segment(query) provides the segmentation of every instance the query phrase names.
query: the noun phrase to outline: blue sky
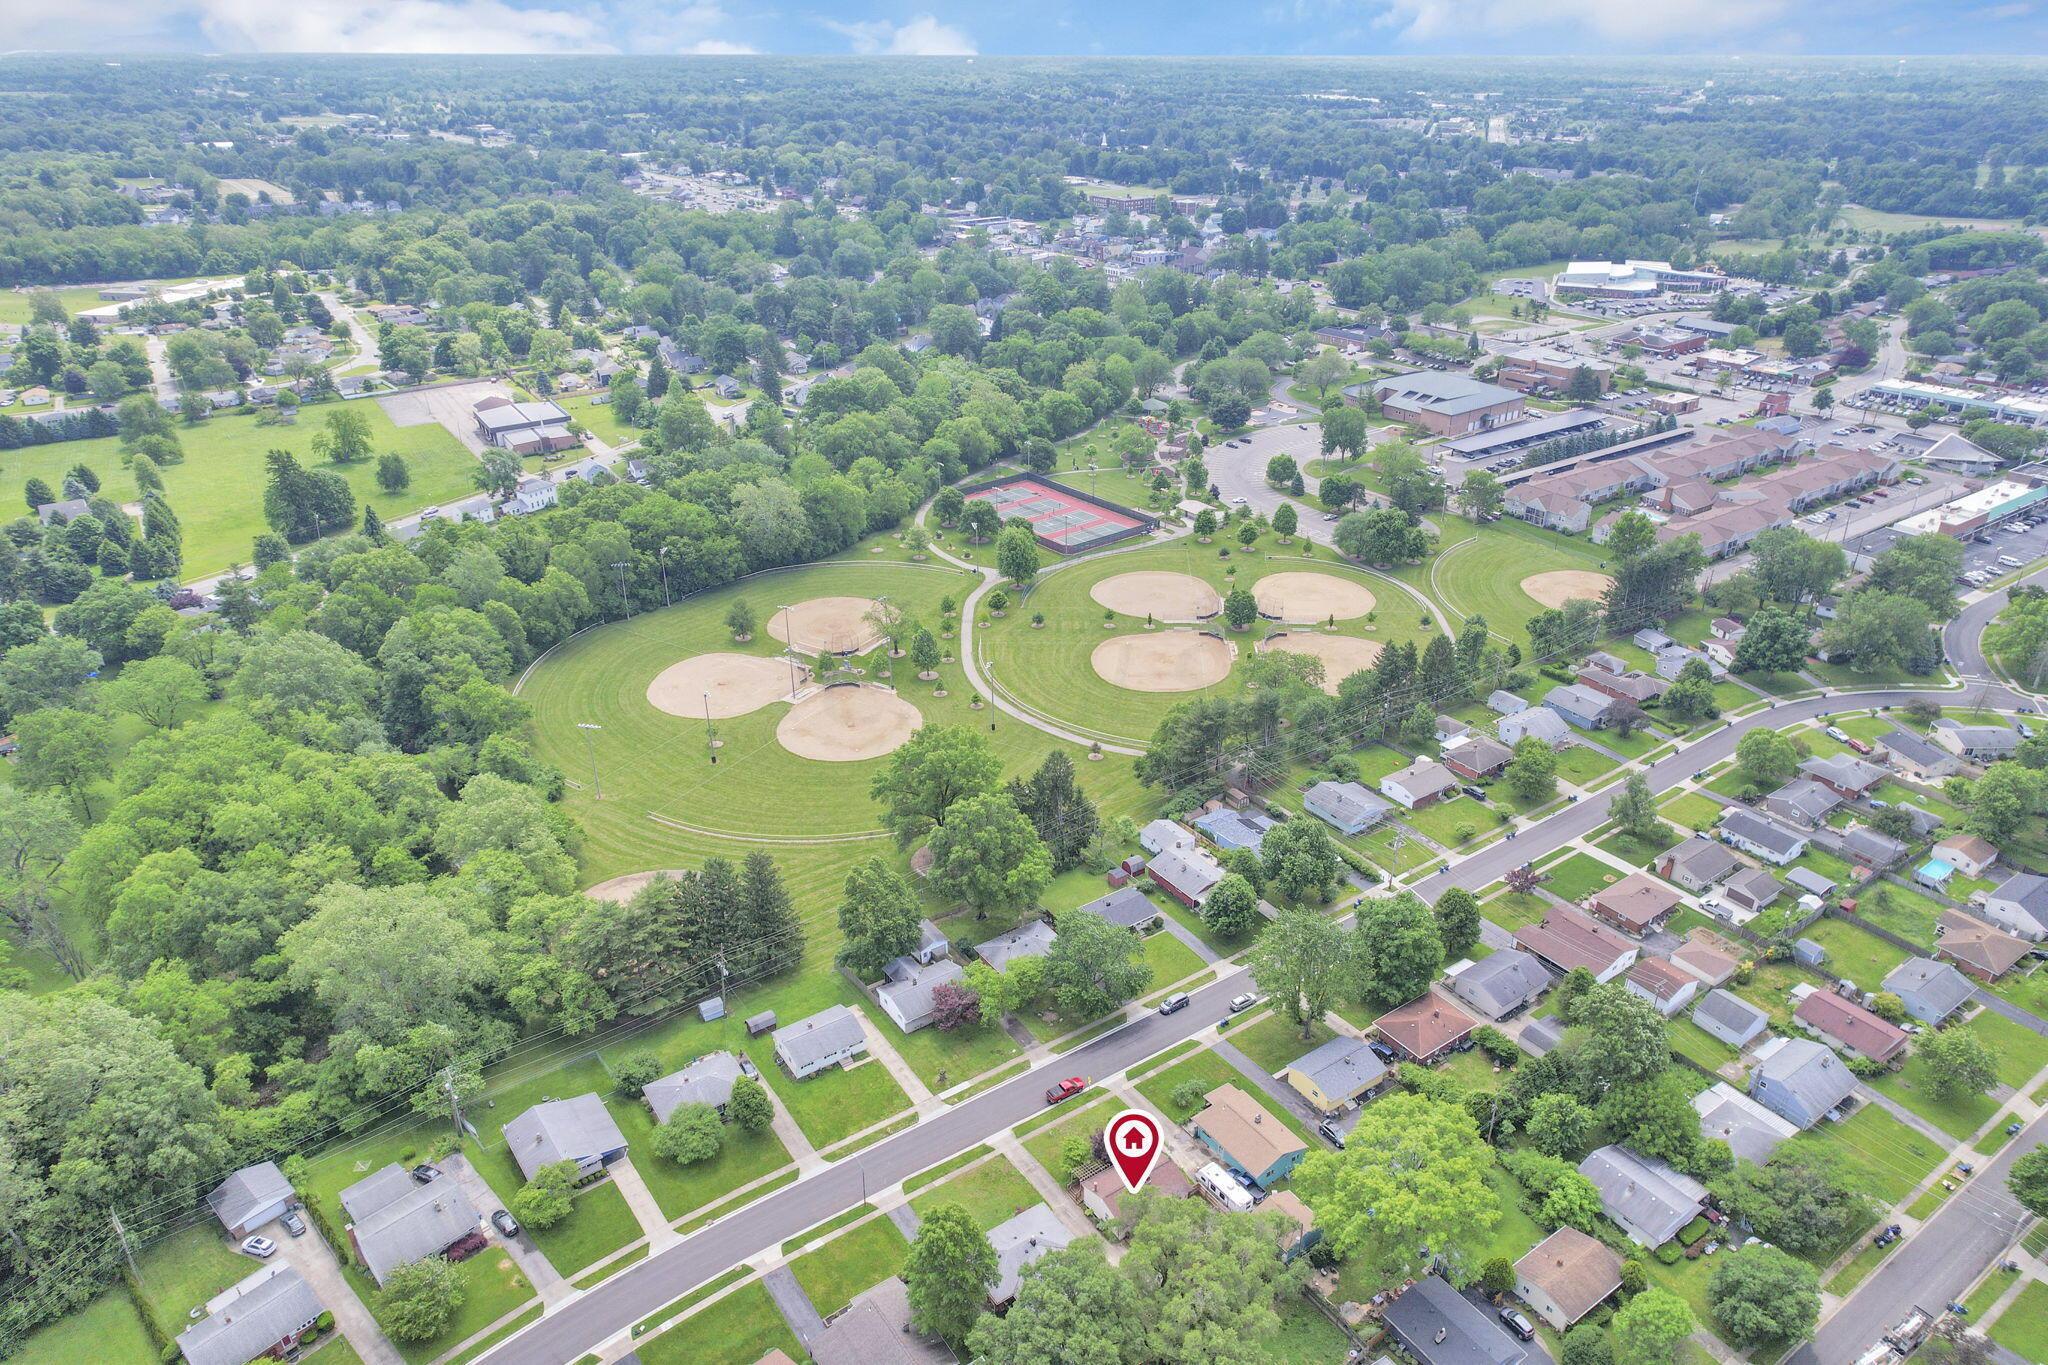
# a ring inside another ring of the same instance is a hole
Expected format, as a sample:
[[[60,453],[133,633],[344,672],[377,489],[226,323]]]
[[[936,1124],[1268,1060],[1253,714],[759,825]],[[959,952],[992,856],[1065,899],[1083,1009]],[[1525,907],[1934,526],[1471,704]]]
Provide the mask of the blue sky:
[[[911,0],[906,7],[866,0],[359,0],[0,0],[0,41],[15,49],[277,52],[536,52],[972,54],[1252,55],[1614,54],[1716,52],[1915,55],[1970,52],[2008,55],[2048,51],[2048,0],[1460,0],[1026,0]]]

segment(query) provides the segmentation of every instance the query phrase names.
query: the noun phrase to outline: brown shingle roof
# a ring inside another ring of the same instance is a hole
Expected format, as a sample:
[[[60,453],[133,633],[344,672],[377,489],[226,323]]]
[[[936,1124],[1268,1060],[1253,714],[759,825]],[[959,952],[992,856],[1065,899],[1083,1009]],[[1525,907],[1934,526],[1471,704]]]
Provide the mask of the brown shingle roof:
[[[1680,892],[1665,883],[1640,872],[1594,893],[1593,903],[1607,915],[1637,932],[1643,932],[1678,906],[1681,899]]]
[[[1432,990],[1413,1001],[1381,1016],[1374,1021],[1373,1027],[1412,1056],[1421,1057],[1429,1056],[1470,1033],[1479,1024],[1452,1002]]]
[[[1795,1018],[1866,1057],[1880,1062],[1889,1060],[1906,1045],[1908,1034],[1873,1013],[1828,991],[1815,990],[1794,1011]]]
[[[1620,1287],[1620,1257],[1600,1242],[1575,1228],[1561,1227],[1518,1260],[1514,1267],[1517,1277],[1542,1289],[1563,1312],[1569,1321],[1575,1322]]]
[[[1554,907],[1546,911],[1542,923],[1517,930],[1514,937],[1517,944],[1565,971],[1584,966],[1598,976],[1611,968],[1616,960],[1635,946],[1619,933],[1576,910]]]
[[[1947,957],[1960,964],[1977,968],[1992,976],[2002,975],[2027,955],[2031,947],[2026,941],[1959,911],[1944,908],[1939,916],[1940,934],[1936,955]]]

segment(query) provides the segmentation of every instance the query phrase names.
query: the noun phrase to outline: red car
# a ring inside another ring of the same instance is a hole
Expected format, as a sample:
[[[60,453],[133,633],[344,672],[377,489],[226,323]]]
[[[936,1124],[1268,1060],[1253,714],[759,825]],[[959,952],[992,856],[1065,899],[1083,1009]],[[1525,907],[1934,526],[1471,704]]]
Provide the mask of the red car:
[[[1868,743],[1855,737],[1851,737],[1845,741],[1851,749],[1860,755],[1867,756],[1872,753],[1872,746]]]
[[[1087,1085],[1086,1079],[1081,1077],[1069,1077],[1057,1083],[1046,1091],[1045,1099],[1048,1105],[1057,1104],[1081,1092]]]

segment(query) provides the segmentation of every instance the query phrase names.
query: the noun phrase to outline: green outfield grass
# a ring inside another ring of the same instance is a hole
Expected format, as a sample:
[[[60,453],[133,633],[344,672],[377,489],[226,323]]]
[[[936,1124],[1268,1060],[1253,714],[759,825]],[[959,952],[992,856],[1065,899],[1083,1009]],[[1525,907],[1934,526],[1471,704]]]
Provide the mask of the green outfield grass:
[[[536,748],[576,782],[564,801],[585,829],[584,875],[592,883],[627,872],[693,866],[714,853],[735,859],[764,848],[775,856],[806,926],[810,969],[831,975],[830,958],[837,939],[836,906],[850,864],[875,855],[906,869],[908,856],[882,834],[868,786],[887,759],[832,764],[797,757],[778,745],[774,730],[787,708],[777,701],[751,714],[716,722],[723,745],[715,768],[705,760],[703,723],[660,712],[645,699],[649,682],[669,665],[696,654],[723,650],[774,658],[781,649],[764,627],[778,605],[826,596],[888,596],[915,618],[936,626],[941,597],[963,601],[975,580],[963,571],[856,553],[853,557],[750,580],[578,636],[537,665],[520,690],[533,709]],[[1027,772],[1060,742],[1012,719],[974,710],[958,663],[939,669],[950,695],[939,700],[904,667],[896,680],[927,723],[972,725],[988,736],[1010,773]],[[1078,746],[1066,746],[1082,781],[1105,814],[1149,815],[1150,804],[1133,779],[1131,761],[1114,755],[1092,763]],[[751,642],[735,643],[722,619],[734,598],[746,599],[762,622]],[[594,799],[581,722],[603,725],[593,736],[604,800]],[[915,1066],[918,1037],[902,1045]],[[878,650],[863,662],[872,669],[884,662]],[[928,912],[948,909],[934,900]]]
[[[166,498],[179,518],[184,536],[183,578],[202,577],[251,560],[254,537],[269,529],[263,519],[264,457],[271,448],[287,449],[305,466],[342,473],[360,502],[366,500],[387,520],[473,493],[477,461],[459,441],[438,424],[396,427],[373,400],[350,405],[369,419],[374,457],[344,467],[317,462],[311,444],[333,403],[306,407],[294,425],[262,427],[254,416],[217,415],[196,426],[177,426],[185,462],[163,467]],[[25,482],[38,476],[57,489],[69,468],[84,462],[101,477],[103,495],[125,505],[139,496],[114,437],[29,447],[8,453],[0,465],[0,504],[20,509]],[[384,494],[375,482],[375,455],[397,452],[409,463],[412,484],[400,494]]]
[[[1113,629],[1104,629],[1104,609],[1089,593],[1102,580],[1136,572],[1174,572],[1203,580],[1222,598],[1237,584],[1251,589],[1260,579],[1277,572],[1317,572],[1362,583],[1374,595],[1376,619],[1339,620],[1333,634],[1386,644],[1402,640],[1425,644],[1430,630],[1420,624],[1425,607],[1383,576],[1340,563],[1325,550],[1312,560],[1277,544],[1270,553],[1243,553],[1233,538],[1220,532],[1211,546],[1187,536],[1154,548],[1075,561],[1045,573],[1008,615],[977,634],[994,683],[1030,709],[1077,732],[1125,743],[1144,743],[1170,708],[1191,698],[1235,694],[1258,641],[1281,627],[1261,619],[1245,632],[1229,631],[1218,617],[1200,627],[1223,634],[1237,651],[1230,676],[1206,688],[1181,692],[1142,692],[1114,685],[1096,673],[1090,658],[1098,647],[1117,636],[1147,633],[1143,616],[1117,615]],[[1040,612],[1047,618],[1043,628],[1033,628],[1030,618]],[[1218,556],[1222,548],[1232,549],[1228,560]]]
[[[1528,649],[1527,621],[1547,608],[1522,590],[1522,581],[1535,574],[1558,570],[1584,570],[1599,573],[1605,556],[1599,547],[1509,519],[1474,527],[1460,519],[1438,515],[1438,524],[1453,523],[1466,533],[1445,547],[1428,569],[1432,590],[1455,619],[1483,614],[1491,631]],[[1453,539],[1447,526],[1446,541]]]

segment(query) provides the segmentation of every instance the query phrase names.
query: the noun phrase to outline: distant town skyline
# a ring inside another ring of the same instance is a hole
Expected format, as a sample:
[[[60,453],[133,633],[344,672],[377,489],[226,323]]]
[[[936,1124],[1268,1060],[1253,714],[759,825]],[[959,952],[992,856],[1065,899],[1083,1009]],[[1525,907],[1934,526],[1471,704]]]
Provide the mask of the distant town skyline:
[[[1256,4],[1193,4],[1148,0],[1102,5],[1056,0],[1020,7],[983,0],[938,0],[901,7],[861,0],[784,9],[720,0],[306,0],[285,7],[254,0],[89,0],[59,7],[34,0],[0,0],[0,29],[12,51],[181,52],[823,54],[942,56],[1066,55],[1087,56],[1592,55],[1714,53],[1876,55],[1908,58],[1977,53],[2012,56],[2048,51],[2048,10],[2030,0],[1959,5],[1923,0],[1639,0],[1269,0]]]

